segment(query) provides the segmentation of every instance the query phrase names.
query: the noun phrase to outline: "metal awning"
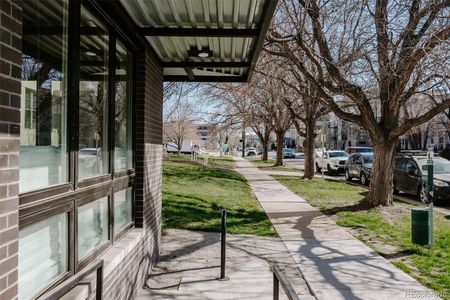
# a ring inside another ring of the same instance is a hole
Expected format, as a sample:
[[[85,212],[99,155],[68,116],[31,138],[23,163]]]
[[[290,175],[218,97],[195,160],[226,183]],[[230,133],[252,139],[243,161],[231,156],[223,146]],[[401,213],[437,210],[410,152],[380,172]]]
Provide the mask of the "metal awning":
[[[262,46],[265,35],[275,9],[278,0],[135,0],[119,0],[139,28],[139,33],[144,36],[161,59],[164,69],[164,81],[247,81],[253,69]]]

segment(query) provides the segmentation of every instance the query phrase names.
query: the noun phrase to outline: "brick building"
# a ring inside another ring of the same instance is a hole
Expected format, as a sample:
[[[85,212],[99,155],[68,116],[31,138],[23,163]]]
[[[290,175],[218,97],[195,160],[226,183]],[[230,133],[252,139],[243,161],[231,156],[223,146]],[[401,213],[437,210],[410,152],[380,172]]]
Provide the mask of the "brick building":
[[[64,291],[70,278],[76,278],[98,261],[103,261],[103,280],[96,279],[105,299],[130,299],[141,288],[152,264],[158,259],[161,222],[162,110],[163,81],[247,81],[255,64],[276,4],[276,0],[242,1],[196,0],[180,1],[103,0],[0,0],[0,299],[33,299],[57,291]],[[78,284],[73,291],[80,295],[87,288]]]

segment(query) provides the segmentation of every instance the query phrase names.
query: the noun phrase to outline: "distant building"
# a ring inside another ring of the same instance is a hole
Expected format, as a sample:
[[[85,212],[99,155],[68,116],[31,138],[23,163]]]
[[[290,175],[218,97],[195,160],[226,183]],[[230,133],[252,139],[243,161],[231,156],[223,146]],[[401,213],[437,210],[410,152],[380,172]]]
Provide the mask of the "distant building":
[[[200,124],[198,125],[197,126],[197,134],[200,141],[204,142],[208,142],[210,138],[209,139],[208,132],[209,126],[206,124]]]

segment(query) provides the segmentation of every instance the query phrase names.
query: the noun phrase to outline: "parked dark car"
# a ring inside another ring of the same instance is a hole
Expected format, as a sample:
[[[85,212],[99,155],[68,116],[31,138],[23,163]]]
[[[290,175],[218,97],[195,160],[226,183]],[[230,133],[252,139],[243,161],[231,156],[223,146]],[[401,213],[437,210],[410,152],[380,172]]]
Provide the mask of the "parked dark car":
[[[295,159],[295,153],[293,149],[288,148],[284,148],[283,151],[283,158],[290,158]]]
[[[345,167],[345,179],[350,182],[354,178],[358,178],[363,185],[368,185],[370,178],[373,160],[373,152],[368,152],[366,153],[354,153],[347,159]]]
[[[422,167],[427,164],[427,160],[426,156],[400,156],[395,159],[394,180],[394,194],[398,194],[399,191],[418,196],[422,202],[427,203],[428,201],[426,193],[426,182],[424,182],[422,176],[428,174]],[[450,201],[450,161],[439,157],[433,159],[434,167],[434,179],[433,183],[434,187],[434,201]]]
[[[450,161],[450,146],[447,146],[448,148],[441,151],[439,155],[444,158]]]

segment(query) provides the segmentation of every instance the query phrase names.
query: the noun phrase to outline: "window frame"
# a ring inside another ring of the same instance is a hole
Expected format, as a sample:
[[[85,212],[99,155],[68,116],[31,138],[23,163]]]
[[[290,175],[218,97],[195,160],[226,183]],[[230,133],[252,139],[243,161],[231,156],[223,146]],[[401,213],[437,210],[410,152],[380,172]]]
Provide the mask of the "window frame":
[[[39,293],[34,296],[36,299],[50,289],[56,286],[70,277],[74,274],[75,267],[72,259],[75,242],[70,238],[73,234],[74,224],[74,206],[73,202],[68,202],[37,213],[32,214],[23,216],[20,216],[20,230],[59,214],[65,213],[68,214],[68,252],[67,254],[68,270],[52,280],[46,288],[42,289]]]
[[[136,98],[136,69],[138,47],[126,36],[119,29],[120,27],[107,17],[100,7],[92,0],[74,1],[68,0],[68,6],[68,29],[67,58],[68,62],[67,79],[67,115],[66,138],[68,182],[57,184],[40,189],[32,190],[19,194],[19,230],[62,212],[67,212],[69,220],[68,271],[56,279],[46,288],[34,297],[38,297],[77,272],[101,255],[135,226],[135,213],[136,122],[135,118]],[[109,38],[108,74],[115,74],[108,77],[107,89],[108,105],[108,129],[107,136],[108,140],[106,145],[109,156],[108,161],[108,173],[80,180],[78,176],[78,160],[79,104],[80,52],[80,32],[81,10],[82,6],[96,17],[107,27]],[[118,172],[114,171],[115,157],[114,151],[115,145],[115,94],[116,40],[120,42],[132,54],[132,68],[127,76],[131,76],[131,90],[130,97],[131,120],[130,124],[132,137],[131,148],[131,167]],[[108,240],[95,248],[82,260],[78,261],[78,240],[77,223],[78,207],[96,200],[104,196],[108,197]],[[132,188],[132,221],[128,224],[121,228],[119,232],[114,232],[114,193],[127,188]]]
[[[123,176],[134,177],[135,173],[135,100],[136,57],[137,49],[128,39],[119,32],[111,21],[103,17],[102,13],[97,6],[88,0],[82,1],[73,1],[67,0],[69,13],[68,28],[68,43],[67,106],[67,143],[66,147],[68,163],[68,181],[38,189],[32,190],[19,194],[19,201],[20,205],[28,205],[41,199],[64,194],[68,192],[75,192],[79,189],[110,181]],[[82,5],[91,13],[95,15],[107,28],[109,32],[109,47],[108,68],[110,72],[115,69],[116,63],[116,40],[120,41],[132,55],[133,66],[130,74],[132,83],[131,100],[131,115],[132,147],[131,168],[115,172],[114,167],[114,152],[115,142],[114,121],[115,103],[111,100],[115,98],[115,89],[113,88],[115,83],[115,76],[109,76],[108,81],[108,140],[107,144],[109,157],[108,160],[108,172],[96,176],[80,179],[78,175],[78,159],[79,147],[78,143],[79,121],[79,101],[80,33],[81,7]]]

